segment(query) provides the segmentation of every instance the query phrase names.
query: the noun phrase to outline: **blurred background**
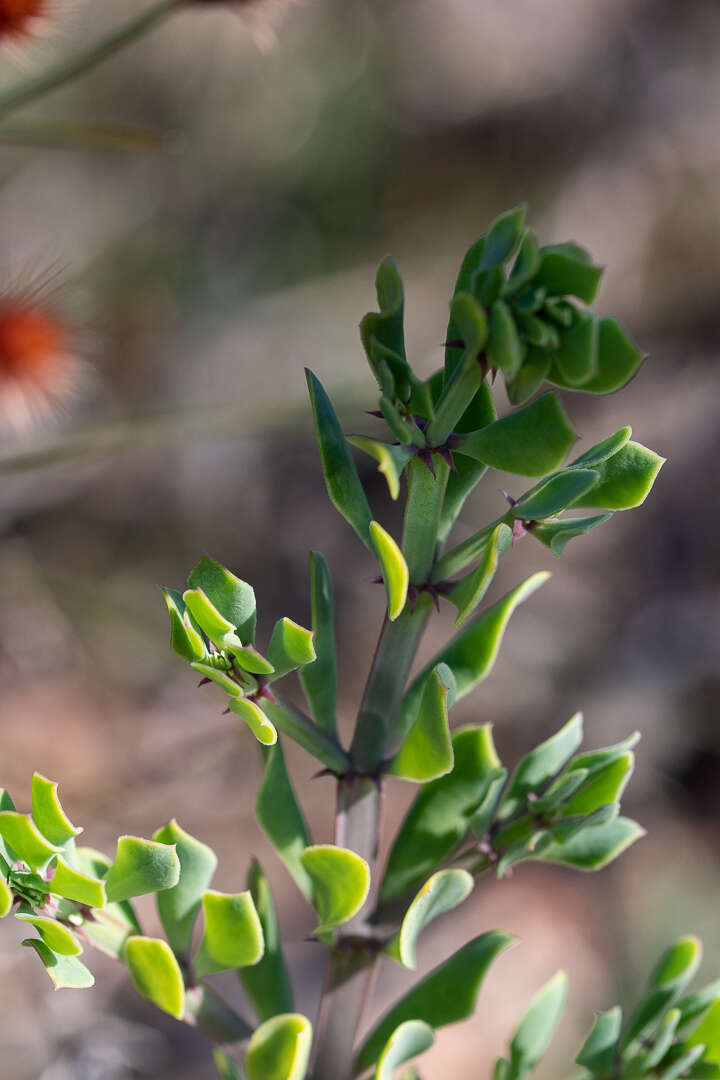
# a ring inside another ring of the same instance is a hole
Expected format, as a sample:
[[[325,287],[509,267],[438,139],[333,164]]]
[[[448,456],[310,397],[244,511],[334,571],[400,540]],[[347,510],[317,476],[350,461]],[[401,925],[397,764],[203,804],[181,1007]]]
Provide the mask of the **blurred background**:
[[[60,780],[63,802],[91,845],[109,850],[119,832],[148,835],[172,817],[220,852],[217,888],[242,889],[250,854],[260,855],[275,888],[300,1007],[313,1016],[323,975],[321,950],[306,941],[314,921],[252,819],[260,768],[249,736],[171,652],[160,585],[178,586],[204,551],[256,585],[263,636],[281,614],[308,622],[307,551],[322,550],[337,579],[343,730],[349,731],[382,616],[383,592],[366,583],[371,561],[326,499],[304,395],[303,364],[313,368],[333,395],[347,430],[362,429],[376,396],[358,338],[357,321],[375,305],[373,278],[378,258],[393,253],[405,278],[408,355],[427,374],[441,363],[448,300],[460,258],[496,213],[524,200],[543,243],[578,239],[608,268],[598,307],[620,317],[650,358],[627,390],[608,398],[563,397],[585,446],[631,421],[635,437],[669,458],[647,505],[570,545],[560,562],[529,539],[509,553],[492,591],[496,598],[532,569],[551,568],[555,577],[514,618],[492,677],[453,713],[453,721],[493,721],[500,754],[511,763],[582,707],[590,748],[642,729],[638,768],[623,805],[649,829],[649,836],[598,878],[529,865],[502,882],[484,881],[455,917],[435,924],[422,943],[421,969],[480,931],[501,925],[519,934],[523,945],[495,964],[473,1020],[443,1032],[422,1065],[423,1077],[484,1078],[533,992],[561,965],[571,973],[571,1001],[542,1078],[564,1076],[595,1011],[632,998],[658,951],[673,934],[696,930],[705,939],[707,980],[720,970],[718,813],[720,809],[718,496],[718,269],[720,252],[720,6],[710,0],[595,1],[308,0],[295,6],[259,0],[254,5],[211,4],[183,13],[76,83],[12,117],[17,130],[0,135],[0,293],[49,266],[62,269],[54,299],[77,327],[78,386],[49,419],[21,430],[5,422],[0,443],[0,660],[3,781],[24,809],[33,768]],[[57,994],[8,924],[0,937],[0,1040],[5,1080],[129,1080],[138,1076],[204,1080],[214,1075],[203,1040],[136,998],[119,966],[94,955],[95,992]],[[58,35],[21,58],[0,58],[0,86],[73,51],[142,5],[95,1],[58,13]],[[157,150],[38,143],[59,122],[127,125],[161,136]],[[313,761],[289,747],[294,777],[316,841],[330,840],[331,782],[311,779]],[[503,500],[491,481],[473,498],[456,533],[461,538],[499,512]],[[369,458],[358,462],[384,525],[395,527],[398,514]],[[388,961],[371,1006],[375,1015],[408,978]],[[388,823],[398,822],[412,795],[411,784],[388,785]],[[426,655],[452,624],[446,610],[433,624]],[[241,993],[230,978],[220,986],[241,1007]]]

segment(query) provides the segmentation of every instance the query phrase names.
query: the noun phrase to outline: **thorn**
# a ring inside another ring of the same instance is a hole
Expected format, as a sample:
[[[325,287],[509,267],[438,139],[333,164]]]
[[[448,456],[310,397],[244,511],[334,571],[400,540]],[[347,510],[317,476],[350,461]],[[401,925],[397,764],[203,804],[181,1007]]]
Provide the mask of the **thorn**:
[[[458,348],[465,349],[465,343],[463,339],[451,339],[453,340],[448,340],[442,343],[442,346],[446,348]]]
[[[321,778],[328,776],[333,776],[337,775],[329,768],[324,768],[313,774],[309,779],[313,780]]]
[[[197,683],[198,687],[199,688],[213,681],[208,677],[203,677],[198,684]]]
[[[363,579],[366,583],[377,584],[382,584],[383,580],[382,576],[379,575],[371,577],[367,577]]]
[[[439,454],[453,472],[458,472],[458,470],[451,451],[447,445],[435,449],[435,452]]]
[[[438,614],[440,611],[439,595],[437,589],[432,585],[428,585],[425,590],[431,598],[434,606]]]
[[[220,714],[223,715],[223,716],[229,714],[231,711],[232,710],[228,707]]]
[[[432,451],[428,449],[419,450],[417,457],[429,470],[434,478],[436,478],[436,473],[433,461]]]
[[[515,506],[517,502],[507,491],[503,489],[499,489],[500,492],[504,497],[510,506],[513,507]]]
[[[255,696],[255,699],[265,699],[271,702],[272,704],[277,706],[278,702],[269,686],[264,686],[258,690]]]
[[[373,417],[380,419],[384,418],[383,414],[381,410],[366,410],[366,414]]]
[[[418,588],[414,585],[411,584],[408,588],[407,601],[410,607],[411,613],[415,614],[418,596]]]
[[[498,370],[495,366],[491,370],[491,385],[494,386],[497,376]]]
[[[480,366],[483,380],[485,379],[488,373],[488,362],[485,353],[478,354],[477,360]]]

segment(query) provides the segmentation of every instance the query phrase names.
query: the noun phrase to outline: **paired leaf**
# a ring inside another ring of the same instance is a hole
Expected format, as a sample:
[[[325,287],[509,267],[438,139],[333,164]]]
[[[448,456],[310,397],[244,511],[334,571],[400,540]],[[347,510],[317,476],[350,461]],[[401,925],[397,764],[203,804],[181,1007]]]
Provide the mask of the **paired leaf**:
[[[221,971],[244,967],[255,964],[262,958],[264,947],[262,926],[249,891],[237,894],[227,894],[214,890],[208,890],[201,896],[204,919],[204,930],[198,952],[193,962],[193,968],[196,974],[201,977]]]
[[[92,987],[95,981],[93,975],[83,963],[75,956],[58,954],[46,945],[44,941],[37,939],[25,939],[21,945],[34,949],[41,960],[56,990],[63,989],[83,989]]]
[[[229,622],[243,642],[254,642],[256,619],[256,603],[254,590],[248,583],[238,578],[220,564],[205,555],[189,574],[188,584],[191,589],[200,589],[219,613]]]
[[[453,752],[448,722],[448,686],[443,678],[443,664],[427,675],[416,716],[402,745],[388,768],[388,773],[403,779],[423,783],[443,775],[450,771],[453,765]],[[445,677],[448,681],[454,681],[448,668],[444,670]]]
[[[391,1080],[395,1069],[401,1065],[425,1052],[434,1042],[434,1033],[432,1027],[420,1020],[406,1020],[393,1033],[378,1060],[375,1080]]]
[[[574,499],[570,505],[581,508],[600,508],[610,510],[622,510],[637,507],[644,502],[665,459],[640,444],[630,441],[614,454],[593,467],[598,473],[597,482]]]
[[[316,934],[323,935],[328,931],[350,920],[364,904],[370,888],[370,870],[366,861],[353,851],[333,845],[315,845],[306,848],[299,858],[313,885],[313,903],[320,919]]]
[[[508,820],[524,808],[529,793],[538,793],[560,770],[582,743],[583,735],[583,713],[576,713],[556,734],[543,742],[520,761],[513,774],[500,811],[500,820]]]
[[[104,884],[108,902],[115,902],[173,887],[178,884],[180,873],[180,862],[174,846],[131,836],[123,836],[118,839],[116,856],[105,877]]]
[[[361,435],[349,435],[347,441],[372,457],[378,462],[378,471],[385,477],[392,500],[397,500],[400,489],[400,479],[408,463],[415,454],[415,449],[406,445],[392,445]]]
[[[52,865],[54,871],[51,884],[52,892],[56,895],[93,908],[104,908],[107,899],[105,883],[92,876],[81,872],[69,866],[62,857],[58,856]]]
[[[596,470],[582,469],[565,469],[542,482],[511,507],[513,516],[524,521],[536,521],[551,517],[571,506],[581,505],[579,501],[581,497],[595,486],[599,479],[599,474]]]
[[[392,622],[400,615],[405,605],[409,583],[409,570],[401,549],[392,537],[378,522],[373,520],[370,524],[369,531],[371,542],[379,561],[388,599],[388,618]]]
[[[82,947],[73,933],[65,925],[50,917],[35,914],[31,911],[25,912],[20,910],[15,917],[20,920],[28,923],[35,927],[45,945],[55,953],[64,956],[79,956],[83,951]]]
[[[153,838],[156,842],[174,847],[179,861],[180,873],[178,883],[157,893],[156,900],[159,916],[172,948],[178,953],[185,954],[189,951],[193,928],[203,893],[207,890],[217,865],[217,857],[210,847],[202,843],[183,830],[174,818],[170,823],[156,832]]]
[[[452,449],[499,470],[529,476],[543,476],[560,465],[577,436],[555,394],[550,393],[543,396],[531,404],[500,419],[477,431],[457,437]]]
[[[609,513],[586,517],[566,518],[554,520],[549,519],[534,527],[530,534],[547,546],[555,556],[559,558],[568,542],[578,536],[583,535],[605,523],[613,516]]]
[[[360,1073],[375,1063],[394,1032],[406,1020],[423,1021],[434,1029],[465,1019],[473,1013],[480,986],[492,961],[513,942],[513,937],[502,931],[492,931],[475,938],[432,971],[392,1007],[373,1029],[359,1050],[356,1061],[356,1073]]]
[[[257,819],[302,893],[308,900],[312,899],[312,882],[301,860],[301,855],[310,843],[309,834],[287,772],[281,743],[279,741],[266,753],[264,776],[258,792],[255,809]]]
[[[44,866],[61,848],[57,845],[51,844],[45,839],[29,816],[13,810],[1,810],[0,815],[0,835],[13,850],[21,860],[34,870]]]
[[[57,795],[58,784],[53,782],[36,772],[33,776],[32,783],[32,817],[35,824],[42,834],[51,844],[60,847],[81,833],[83,829],[74,827],[63,810]]]
[[[457,608],[458,614],[454,624],[457,628],[466,621],[483,599],[495,575],[500,558],[512,545],[512,531],[506,524],[499,524],[493,530],[483,552],[478,566],[465,577],[456,583],[447,594],[447,599]]]
[[[600,267],[593,266],[590,256],[582,248],[570,243],[541,247],[541,259],[539,268],[533,280],[535,285],[544,287],[549,297],[571,295],[577,297],[587,304],[592,303],[595,298],[603,271]]]
[[[623,817],[619,817],[604,825],[589,826],[581,830],[563,844],[554,842],[543,848],[542,852],[536,856],[541,861],[565,865],[581,871],[595,871],[603,868],[620,855],[632,844],[645,835],[645,831],[635,822]]]
[[[465,900],[472,890],[474,883],[472,876],[464,869],[446,869],[437,872],[428,880],[413,900],[404,917],[399,933],[388,948],[390,955],[406,967],[412,969],[416,968],[416,949],[418,938],[425,927],[436,918],[452,910]]]
[[[261,925],[265,948],[262,958],[255,965],[241,968],[238,973],[240,979],[260,1021],[266,1020],[278,1014],[293,1012],[293,998],[288,971],[283,956],[274,904],[269,885],[257,860],[253,860],[248,877],[248,885]]]
[[[308,664],[316,659],[312,632],[304,628],[289,618],[285,617],[275,623],[268,649],[268,660],[274,669],[273,680],[281,677],[291,671]]]
[[[262,708],[255,702],[247,698],[241,697],[234,697],[229,700],[228,704],[230,711],[239,716],[248,726],[258,741],[265,746],[274,746],[277,742],[277,730]]]
[[[171,948],[165,940],[140,936],[133,936],[127,942],[125,949],[125,960],[136,989],[140,995],[151,1001],[160,1009],[178,1019],[182,1019],[185,1009],[185,989],[182,973],[177,960]]]
[[[171,630],[171,646],[176,653],[189,662],[202,661],[207,655],[207,649],[199,629],[187,609],[181,593],[173,589],[163,588],[163,593],[169,614]]]
[[[301,1014],[284,1014],[265,1021],[254,1033],[249,1043],[245,1065],[248,1080],[304,1080],[306,1073],[312,1041],[312,1024]]]

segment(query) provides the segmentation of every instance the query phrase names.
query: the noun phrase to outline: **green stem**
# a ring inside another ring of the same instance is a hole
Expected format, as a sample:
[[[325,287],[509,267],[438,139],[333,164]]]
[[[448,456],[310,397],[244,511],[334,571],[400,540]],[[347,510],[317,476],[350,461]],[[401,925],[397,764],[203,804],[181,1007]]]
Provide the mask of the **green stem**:
[[[427,443],[430,447],[443,445],[452,433],[456,425],[468,407],[484,380],[485,372],[476,355],[472,353],[467,355],[455,370],[453,377],[437,405],[435,415],[426,430]]]
[[[500,524],[505,523],[512,527],[513,521],[512,514],[506,513],[495,520],[452,549],[435,563],[431,578],[432,582],[440,582],[461,571],[481,557],[494,530]]]
[[[349,771],[351,767],[351,759],[335,739],[328,735],[299,710],[277,699],[273,702],[264,698],[261,703],[262,709],[277,728],[295,741],[332,771],[340,775]]]
[[[78,55],[58,62],[45,71],[10,88],[0,95],[0,118],[79,77],[142,36],[184,4],[187,0],[160,0],[154,5],[137,15]]]
[[[420,586],[427,582],[434,560],[441,512],[449,475],[449,465],[435,454],[434,461],[436,472],[435,477],[422,461],[415,459],[410,462],[407,471],[408,494],[405,511],[402,548],[409,570],[411,583]]]

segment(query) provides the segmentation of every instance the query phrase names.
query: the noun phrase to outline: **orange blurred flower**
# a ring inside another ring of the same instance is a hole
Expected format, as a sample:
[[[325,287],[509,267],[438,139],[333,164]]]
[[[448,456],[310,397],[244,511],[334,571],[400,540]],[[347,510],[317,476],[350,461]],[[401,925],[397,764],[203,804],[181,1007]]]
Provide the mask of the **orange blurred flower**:
[[[46,32],[48,21],[54,13],[56,5],[54,0],[0,0],[0,44],[6,44],[17,45]]]

